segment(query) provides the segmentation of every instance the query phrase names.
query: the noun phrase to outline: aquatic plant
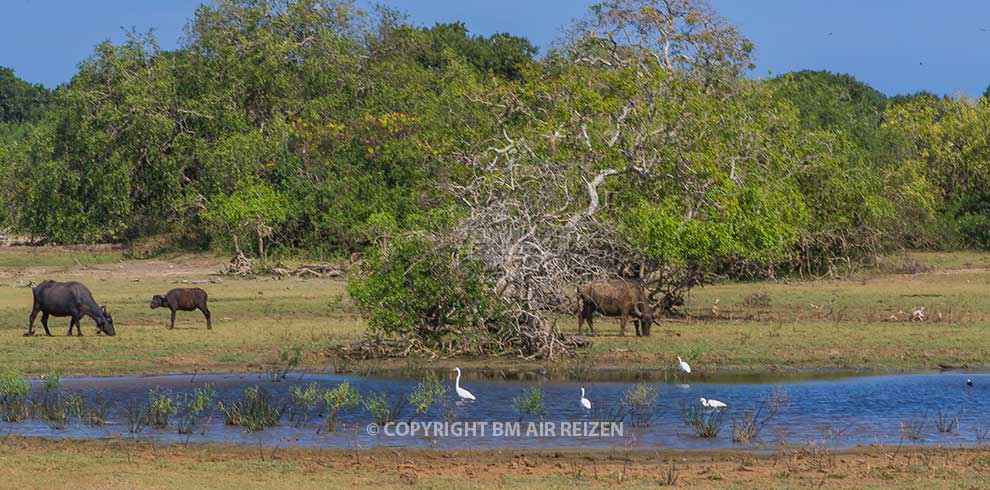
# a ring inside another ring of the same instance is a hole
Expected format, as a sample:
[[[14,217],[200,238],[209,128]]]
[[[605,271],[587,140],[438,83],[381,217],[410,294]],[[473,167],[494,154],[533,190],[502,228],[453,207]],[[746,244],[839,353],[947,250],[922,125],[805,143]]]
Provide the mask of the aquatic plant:
[[[340,411],[351,407],[358,406],[361,402],[361,397],[357,390],[350,385],[348,381],[345,381],[333,389],[323,393],[323,399],[327,413],[327,418],[321,429],[325,427],[328,432],[336,432],[338,423],[338,415]]]
[[[650,425],[655,413],[655,404],[659,394],[658,390],[654,386],[645,384],[637,384],[626,391],[623,400],[622,405],[633,426],[645,427]]]
[[[541,417],[545,414],[544,397],[543,390],[539,387],[531,387],[526,389],[521,396],[513,398],[512,403],[513,408],[520,415],[520,420],[527,415],[535,417]]]
[[[788,408],[790,403],[788,394],[784,390],[775,388],[763,396],[754,408],[742,410],[738,415],[734,414],[732,418],[732,442],[747,444],[756,439],[761,431],[780,413]]]
[[[920,441],[923,437],[923,432],[927,415],[924,417],[901,423],[900,430],[903,438],[912,441]]]
[[[110,402],[102,398],[98,398],[86,405],[85,403],[80,417],[85,424],[96,427],[100,427],[106,424],[108,419],[108,415],[111,404]]]
[[[313,415],[315,407],[322,401],[321,391],[320,386],[316,383],[311,383],[303,387],[297,385],[290,388],[289,418],[291,426],[299,428],[309,422]]]
[[[939,433],[953,433],[957,431],[959,427],[959,414],[962,412],[957,412],[953,414],[947,409],[942,409],[932,417]]]
[[[146,405],[141,403],[131,402],[126,405],[125,410],[128,432],[135,434],[142,432],[144,428],[148,423],[149,418],[148,413],[148,409]]]
[[[990,442],[990,428],[984,427],[980,427],[975,429],[975,436],[977,441],[980,446],[984,445]]]
[[[18,422],[29,418],[29,413],[27,400],[31,384],[21,372],[5,366],[0,368],[0,418],[6,422]]]
[[[148,424],[157,429],[165,429],[169,424],[171,419],[178,411],[178,407],[175,399],[171,392],[167,390],[162,390],[159,386],[149,390],[149,401],[147,413],[147,420]]]
[[[53,393],[60,389],[61,383],[61,375],[56,373],[50,373],[41,377],[42,383],[42,389],[44,393]]]
[[[274,399],[267,391],[257,385],[245,389],[242,393],[240,399],[228,405],[218,402],[218,409],[224,413],[225,423],[228,425],[239,426],[250,432],[259,432],[271,427],[277,426],[286,406],[276,406]]]
[[[590,414],[590,419],[595,421],[604,422],[617,423],[621,422],[625,419],[627,412],[624,408],[621,402],[611,402],[608,400],[596,400]]]
[[[75,395],[70,395],[59,392],[46,393],[43,399],[44,401],[38,404],[39,408],[39,416],[48,426],[54,430],[64,430],[70,419],[81,415],[83,402],[81,396]]]
[[[366,397],[363,402],[364,409],[370,413],[374,419],[376,424],[380,426],[396,421],[407,402],[405,398],[401,396],[390,396],[384,393],[379,392]]]
[[[413,392],[409,395],[408,400],[414,411],[410,417],[410,421],[417,415],[421,415],[427,413],[432,406],[446,399],[448,392],[448,388],[439,378],[436,374],[431,372],[427,376],[426,380],[419,382]]]
[[[287,350],[280,351],[274,360],[271,362],[268,370],[269,376],[272,382],[280,381],[286,378],[289,371],[300,364],[302,360],[301,347],[295,346]]]
[[[182,406],[179,412],[179,416],[177,420],[177,430],[179,434],[192,434],[207,411],[213,405],[213,401],[216,395],[216,390],[208,384],[202,387],[194,389],[193,393],[184,396]]]
[[[718,436],[724,421],[725,410],[715,410],[709,409],[699,404],[682,402],[681,405],[683,419],[686,425],[693,429],[697,436],[703,438],[714,438]]]

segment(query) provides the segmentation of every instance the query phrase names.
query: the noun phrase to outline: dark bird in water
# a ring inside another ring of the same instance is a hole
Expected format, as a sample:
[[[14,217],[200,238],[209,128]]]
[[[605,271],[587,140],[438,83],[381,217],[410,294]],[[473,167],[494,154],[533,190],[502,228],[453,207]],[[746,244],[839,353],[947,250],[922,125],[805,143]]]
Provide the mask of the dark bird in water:
[[[973,382],[972,380],[968,378],[966,381],[966,385],[969,387],[971,387],[973,386]]]

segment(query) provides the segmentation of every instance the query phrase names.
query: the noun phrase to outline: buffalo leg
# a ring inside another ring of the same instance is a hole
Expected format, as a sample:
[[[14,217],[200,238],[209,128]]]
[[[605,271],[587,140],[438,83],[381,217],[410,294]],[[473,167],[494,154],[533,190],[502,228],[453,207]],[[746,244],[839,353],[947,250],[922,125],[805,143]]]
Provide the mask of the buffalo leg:
[[[67,336],[72,336],[73,334],[73,328],[75,324],[76,320],[75,316],[71,316],[70,319],[68,331]]]
[[[641,328],[642,320],[638,319],[634,319],[633,321],[635,330],[635,334],[637,338],[642,336],[641,332]]]
[[[577,331],[578,335],[582,335],[583,325],[585,318],[585,308],[583,302],[580,302],[578,306],[578,314],[577,312],[578,320]]]
[[[620,336],[625,336],[627,317],[627,315],[623,314],[622,314],[620,318]]]
[[[35,305],[32,310],[29,319],[29,325],[28,330],[24,336],[30,336],[34,335],[33,326],[38,313],[40,312],[40,309]]]
[[[593,325],[593,319],[595,310],[594,305],[590,304],[585,304],[583,312],[583,318],[587,321],[589,333],[589,336],[595,336]]]
[[[44,328],[46,335],[47,336],[52,336],[52,335],[48,327],[48,321],[49,315],[46,311],[42,313],[41,321],[42,325]]]
[[[211,315],[209,309],[205,306],[203,306],[199,308],[205,316],[207,322],[207,326],[208,330],[212,329],[211,319]]]
[[[174,325],[176,314],[176,310],[172,309],[174,310],[171,310],[171,321],[169,329],[174,329]]]

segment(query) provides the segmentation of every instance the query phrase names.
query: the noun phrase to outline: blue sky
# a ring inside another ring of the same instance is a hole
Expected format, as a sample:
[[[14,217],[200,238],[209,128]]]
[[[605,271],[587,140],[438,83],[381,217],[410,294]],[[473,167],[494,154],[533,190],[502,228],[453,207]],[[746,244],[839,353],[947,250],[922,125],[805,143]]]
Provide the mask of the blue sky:
[[[977,96],[990,82],[990,1],[980,0],[711,0],[714,7],[757,45],[755,76],[761,77],[799,69],[823,69],[850,74],[888,94],[909,93],[924,89],[941,94]],[[178,45],[184,24],[202,0],[1,0],[0,11],[0,65],[12,67],[19,76],[31,82],[53,86],[68,80],[76,70],[76,64],[90,54],[94,45],[105,39],[121,40],[124,27],[144,31],[153,27],[161,44],[168,49]],[[386,0],[382,2],[407,12],[416,24],[463,20],[472,32],[483,34],[505,31],[528,37],[542,48],[551,43],[571,19],[582,15],[593,0]]]

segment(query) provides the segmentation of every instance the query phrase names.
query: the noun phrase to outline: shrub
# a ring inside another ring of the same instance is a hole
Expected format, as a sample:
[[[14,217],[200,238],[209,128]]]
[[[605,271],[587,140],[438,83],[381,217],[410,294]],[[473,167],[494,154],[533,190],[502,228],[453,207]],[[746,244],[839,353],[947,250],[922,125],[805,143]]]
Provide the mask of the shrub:
[[[295,427],[300,427],[310,420],[313,412],[318,403],[322,401],[321,390],[317,383],[311,383],[305,387],[294,386],[290,388],[290,397],[289,412],[290,424]]]
[[[409,420],[418,415],[426,414],[432,406],[446,399],[448,388],[439,378],[436,374],[431,372],[425,381],[419,382],[413,392],[409,395],[408,400],[414,411]]]
[[[125,408],[125,412],[128,430],[131,433],[136,434],[141,432],[147,424],[149,419],[148,409],[146,405],[135,403],[129,403]]]
[[[108,415],[111,404],[110,402],[102,398],[97,398],[91,403],[84,406],[81,417],[84,423],[91,426],[98,427],[102,427],[107,423]]]
[[[336,432],[338,424],[338,416],[340,411],[351,407],[358,406],[361,402],[360,394],[346,380],[335,388],[324,393],[323,398],[327,412],[327,417],[324,426],[329,432]]]
[[[637,384],[626,391],[622,404],[626,414],[630,417],[631,423],[635,426],[645,427],[650,425],[655,412],[655,404],[659,394],[657,389],[651,385],[641,384]]]
[[[177,425],[178,434],[191,434],[195,429],[206,412],[213,404],[216,392],[212,385],[205,385],[203,388],[195,388],[192,394],[188,394],[184,397]]]
[[[940,410],[933,418],[939,433],[953,433],[957,431],[959,427],[959,412],[953,413],[946,409],[947,410]]]
[[[921,418],[919,419],[914,419],[907,422],[902,422],[900,426],[900,430],[903,438],[912,441],[919,441],[923,439],[923,435],[925,424],[925,418]]]
[[[413,237],[397,239],[380,249],[376,248],[369,251],[358,274],[350,278],[348,286],[349,293],[369,325],[374,335],[406,341],[430,351],[446,350],[466,344],[474,346],[492,346],[501,337],[500,332],[508,323],[489,277],[478,260],[468,258],[466,252],[449,247],[438,247],[425,240]]]
[[[149,425],[157,429],[165,429],[169,424],[171,419],[178,411],[178,407],[174,397],[170,391],[159,389],[161,388],[157,387],[149,391],[148,420]]]
[[[30,383],[21,372],[15,370],[7,367],[0,367],[0,415],[5,422],[17,422],[27,419],[29,415],[27,401],[31,386]]]
[[[530,387],[525,390],[522,396],[513,398],[512,403],[514,409],[520,416],[520,420],[524,416],[542,417],[545,413],[544,402],[544,395],[543,390],[539,387]]]
[[[722,427],[725,410],[710,410],[698,404],[690,403],[681,403],[682,414],[685,424],[692,428],[698,437],[707,438],[716,438]]]
[[[732,424],[733,433],[732,438],[733,442],[746,444],[756,439],[765,426],[781,412],[787,409],[789,405],[789,397],[785,391],[776,389],[762,397],[758,404],[753,409],[745,409],[738,415],[733,415]]]
[[[771,302],[771,298],[769,294],[765,292],[756,292],[748,295],[743,298],[743,304],[748,307],[753,308],[765,308],[770,306]]]
[[[275,402],[269,393],[261,387],[255,386],[244,389],[240,399],[228,405],[218,402],[218,409],[224,413],[226,425],[240,426],[250,432],[259,432],[271,427],[277,426],[285,408],[276,406]]]
[[[406,400],[403,396],[391,397],[384,393],[375,393],[365,398],[363,402],[364,407],[373,417],[377,425],[382,426],[397,420],[402,410],[406,404]]]
[[[77,395],[68,395],[58,392],[54,392],[47,395],[40,405],[40,418],[45,421],[48,426],[54,430],[63,430],[66,426],[71,418],[81,416],[82,412],[82,398]]]
[[[300,364],[302,360],[301,347],[295,346],[289,349],[280,351],[270,364],[268,372],[271,381],[276,382],[285,379],[289,371]]]

